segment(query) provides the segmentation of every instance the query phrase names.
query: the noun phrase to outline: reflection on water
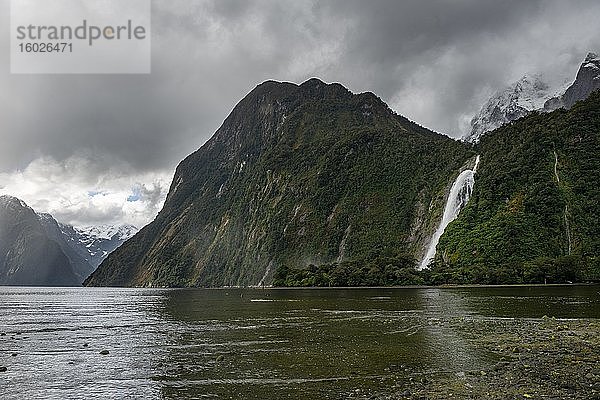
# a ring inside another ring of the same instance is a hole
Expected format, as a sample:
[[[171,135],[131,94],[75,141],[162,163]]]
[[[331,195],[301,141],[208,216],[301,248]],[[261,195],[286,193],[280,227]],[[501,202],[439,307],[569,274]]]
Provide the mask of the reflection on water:
[[[598,287],[512,287],[508,288],[252,290],[248,289],[186,290],[0,288],[0,335],[0,365],[9,369],[0,375],[0,398],[179,398],[301,398],[305,399],[344,398],[358,389],[363,393],[383,391],[412,378],[483,368],[492,361],[490,355],[477,353],[451,326],[455,319],[538,318],[544,315],[566,318],[600,318]],[[101,355],[100,350],[110,350],[109,355]]]
[[[464,319],[468,317],[472,317],[474,313],[467,307],[464,297],[452,291],[447,290],[429,289],[421,292],[425,312],[424,327],[426,338],[425,342],[431,353],[431,361],[435,371],[458,372],[462,371],[482,369],[489,363],[490,358],[476,352],[472,349],[458,333],[454,331],[451,325],[452,319]]]

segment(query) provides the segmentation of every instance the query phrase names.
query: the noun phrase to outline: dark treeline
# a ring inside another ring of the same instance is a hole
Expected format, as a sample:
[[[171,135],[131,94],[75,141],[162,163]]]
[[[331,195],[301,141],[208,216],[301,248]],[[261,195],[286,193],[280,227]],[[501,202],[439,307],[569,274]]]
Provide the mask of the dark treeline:
[[[415,269],[416,261],[408,256],[387,257],[381,256],[369,260],[337,262],[319,265],[309,265],[306,269],[281,267],[275,273],[274,286],[285,287],[333,287],[356,286],[398,286],[421,285],[464,284],[539,284],[589,282],[600,282],[600,258],[584,258],[580,256],[566,256],[555,258],[541,257],[522,264],[509,264],[492,267],[477,265],[455,269],[444,266],[432,265],[430,269],[419,271]]]

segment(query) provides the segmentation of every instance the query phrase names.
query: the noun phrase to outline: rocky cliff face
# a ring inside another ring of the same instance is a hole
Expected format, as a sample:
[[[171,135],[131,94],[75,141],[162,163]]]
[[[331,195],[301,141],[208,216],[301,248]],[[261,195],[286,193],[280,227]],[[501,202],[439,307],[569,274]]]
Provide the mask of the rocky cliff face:
[[[463,164],[473,155],[468,146],[427,130],[392,112],[381,100],[371,93],[353,94],[339,84],[325,84],[315,78],[300,85],[268,81],[258,86],[239,103],[210,140],[178,166],[163,209],[155,220],[108,257],[87,281],[86,285],[149,286],[212,286],[269,284],[276,268],[282,264],[297,267],[343,259],[363,257],[370,252],[409,253],[417,259],[421,256],[443,208],[445,192]]]
[[[68,257],[57,243],[49,238],[36,213],[23,202],[13,197],[5,196],[0,196],[0,285],[9,285],[50,286],[74,286],[80,284],[81,278],[73,269]]]
[[[68,260],[70,267],[77,276],[78,277],[77,284],[81,284],[85,278],[91,274],[95,268],[89,262],[88,257],[86,257],[86,249],[79,246],[73,242],[65,235],[63,226],[54,219],[50,214],[38,213],[37,215],[40,223],[47,237],[58,245]]]

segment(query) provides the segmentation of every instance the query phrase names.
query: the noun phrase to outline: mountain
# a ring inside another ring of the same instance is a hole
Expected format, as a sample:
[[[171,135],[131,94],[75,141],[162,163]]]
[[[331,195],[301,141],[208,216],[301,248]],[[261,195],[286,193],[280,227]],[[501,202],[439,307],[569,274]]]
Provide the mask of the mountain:
[[[574,82],[561,96],[550,99],[544,104],[544,110],[549,111],[563,107],[568,109],[574,105],[577,101],[585,99],[594,91],[600,89],[600,57],[594,53],[589,53],[580,67]]]
[[[315,265],[304,268],[279,268],[274,279],[277,286],[365,286],[440,284],[490,284],[600,282],[600,221],[598,215],[600,200],[600,157],[600,91],[596,91],[586,100],[577,103],[569,110],[560,109],[550,113],[534,113],[496,130],[493,135],[484,135],[474,149],[479,155],[475,163],[458,175],[447,198],[443,216],[430,244],[430,251],[422,259],[419,270],[414,270],[415,262],[404,258],[375,255],[361,260],[352,260]]]
[[[130,225],[114,226],[109,225],[83,228],[77,228],[57,221],[49,214],[36,212],[19,199],[9,196],[0,196],[0,267],[0,284],[7,285],[74,286],[79,286],[96,268],[107,255],[137,232],[137,228]],[[37,249],[41,242],[44,246],[42,250]],[[51,260],[46,259],[48,254],[52,255]],[[14,254],[21,254],[15,258]]]
[[[461,283],[477,283],[561,282],[600,278],[600,222],[598,218],[600,199],[600,91],[596,91],[586,100],[577,103],[568,110],[560,109],[550,113],[535,113],[496,130],[493,135],[484,135],[476,147],[481,159],[470,201],[455,221],[448,226],[438,245],[434,270],[440,282]]]
[[[179,164],[163,208],[156,219],[110,255],[84,283],[91,286],[213,286],[270,284],[275,270],[282,267],[299,268],[337,261],[358,260],[379,255],[395,256],[413,260],[422,258],[443,211],[446,196],[459,172],[474,162],[475,155],[468,145],[430,131],[392,112],[387,105],[372,93],[354,94],[339,84],[326,84],[316,78],[299,85],[268,81],[255,88],[238,104],[210,140]]]
[[[573,83],[566,88],[552,89],[540,74],[529,76],[525,76],[518,81],[497,93],[489,99],[471,121],[471,132],[463,139],[469,142],[476,143],[484,133],[494,130],[505,124],[523,117],[534,111],[548,112],[560,108],[570,108],[578,101],[586,99],[593,91],[600,88],[600,59],[595,53],[589,53],[580,67]]]
[[[545,102],[551,98],[553,94],[548,84],[545,83],[541,75],[534,75],[532,76],[525,76],[513,84],[501,91],[497,93],[487,101],[478,113],[471,121],[471,131],[466,140],[472,142],[478,141],[482,134],[495,129],[507,123],[520,118],[530,113],[531,111],[543,108]]]
[[[326,286],[434,283],[532,283],[600,280],[600,225],[598,218],[600,167],[600,91],[568,108],[547,113],[533,112],[498,129],[475,144],[456,141],[427,130],[392,112],[380,99],[371,93],[353,94],[341,86],[312,79],[302,85],[267,81],[250,92],[236,107],[209,141],[179,164],[164,207],[154,221],[110,255],[84,283],[93,286],[216,286],[265,284]],[[439,239],[432,263],[428,263],[430,244]],[[428,268],[415,270],[421,260]]]
[[[8,196],[0,196],[0,285],[58,286],[74,286],[80,284],[81,278],[74,270],[68,256],[64,253],[59,245],[48,236],[37,214],[21,200]]]

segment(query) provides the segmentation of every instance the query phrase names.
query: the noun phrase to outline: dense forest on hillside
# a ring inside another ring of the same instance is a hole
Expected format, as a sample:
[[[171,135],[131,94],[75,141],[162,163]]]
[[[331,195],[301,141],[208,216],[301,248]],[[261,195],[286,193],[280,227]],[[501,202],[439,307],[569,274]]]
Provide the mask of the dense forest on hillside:
[[[600,91],[583,101],[567,111],[562,109],[551,113],[535,113],[485,135],[473,149],[482,156],[471,200],[455,221],[448,226],[439,243],[436,257],[429,270],[415,271],[417,260],[410,256],[391,254],[374,249],[370,257],[295,269],[284,264],[276,273],[274,284],[280,286],[356,286],[426,284],[448,284],[562,283],[600,280],[600,141]]]
[[[600,247],[600,146],[600,92],[596,92],[587,100],[578,103],[568,111],[561,109],[549,114],[534,114],[484,136],[476,149],[482,156],[472,199],[455,222],[449,225],[439,244],[434,270],[445,275],[445,280],[455,283],[477,282],[482,283],[554,282],[598,279]]]
[[[469,146],[423,128],[390,110],[384,102],[372,93],[354,94],[338,84],[325,84],[315,78],[300,85],[272,82],[262,83],[242,100],[211,139],[179,165],[164,207],[156,219],[109,257],[87,281],[87,285],[120,286],[210,286],[271,284],[277,266],[303,269],[311,264],[322,265],[344,260],[368,260],[374,252],[391,252],[393,257],[406,253],[418,259],[428,237],[435,228],[435,220],[442,210],[446,190],[462,167],[475,156]]]
[[[571,108],[550,113],[533,113],[483,136],[477,145],[457,141],[425,129],[397,114],[372,93],[354,94],[342,86],[312,79],[300,85],[270,81],[260,84],[240,102],[212,138],[179,164],[164,207],[155,220],[111,255],[84,284],[103,286],[241,286],[274,284],[278,286],[355,286],[464,283],[545,283],[599,280],[600,226],[599,218],[600,183],[600,93],[595,94]],[[426,271],[415,271],[442,216],[447,195],[454,180],[464,170],[473,167],[476,154],[481,156],[470,201],[440,239],[435,258]]]

